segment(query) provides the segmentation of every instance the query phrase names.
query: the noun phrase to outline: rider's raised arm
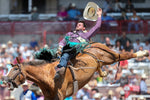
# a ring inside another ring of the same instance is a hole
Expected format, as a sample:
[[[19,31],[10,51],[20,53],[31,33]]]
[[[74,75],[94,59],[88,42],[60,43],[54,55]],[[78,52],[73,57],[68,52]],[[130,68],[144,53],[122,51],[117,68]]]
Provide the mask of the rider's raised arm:
[[[101,21],[102,9],[100,7],[97,11],[98,18],[96,23],[95,26],[94,26],[87,32],[85,37],[88,38],[92,37],[92,36],[96,31],[98,29],[101,27]]]

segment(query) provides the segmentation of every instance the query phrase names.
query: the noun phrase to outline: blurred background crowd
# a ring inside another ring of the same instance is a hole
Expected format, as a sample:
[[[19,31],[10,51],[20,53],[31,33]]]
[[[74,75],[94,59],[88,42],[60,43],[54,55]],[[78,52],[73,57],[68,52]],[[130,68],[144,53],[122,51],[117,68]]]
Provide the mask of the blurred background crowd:
[[[11,68],[11,63],[16,64],[17,62],[15,58],[19,57],[20,61],[23,62],[34,60],[34,53],[38,51],[42,48],[46,46],[50,48],[57,48],[59,41],[61,41],[67,31],[71,31],[78,20],[83,20],[82,14],[84,8],[82,4],[86,5],[86,3],[90,1],[82,2],[80,0],[80,5],[75,1],[70,2],[66,1],[54,0],[47,1],[45,0],[37,2],[36,0],[22,0],[22,2],[17,0],[13,0],[8,3],[12,3],[11,7],[7,13],[1,10],[0,11],[0,100],[19,100],[21,97],[21,93],[27,89],[31,90],[33,93],[32,97],[36,100],[43,100],[44,98],[39,88],[31,84],[34,84],[28,81],[28,82],[17,89],[11,92],[8,89],[2,82],[1,77],[9,72]],[[146,7],[146,5],[150,0],[106,0],[97,1],[99,0],[93,0],[103,9],[102,24],[100,29],[91,41],[98,42],[102,43],[108,46],[109,48],[118,53],[129,52],[133,52],[147,50],[150,52],[150,28],[149,30],[150,20],[149,22],[150,17],[149,8]],[[128,60],[120,61],[120,64],[116,63],[102,67],[103,71],[108,71],[108,77],[100,77],[97,72],[94,75],[88,84],[87,84],[75,94],[72,96],[65,99],[67,100],[125,100],[132,95],[136,96],[127,100],[145,100],[145,97],[140,95],[143,88],[143,82],[145,82],[146,89],[144,94],[149,94],[150,88],[150,57],[142,57]],[[89,29],[92,26],[94,22],[85,21]],[[48,2],[49,6],[50,7],[44,8],[39,3],[46,5],[44,2]],[[9,0],[0,0],[0,4],[5,3]],[[18,5],[24,3],[21,7]],[[141,8],[137,5],[141,4]],[[62,2],[67,2],[66,5]],[[58,9],[55,12],[54,9]],[[144,8],[143,4],[145,5],[145,9]],[[28,7],[26,6],[28,3]]]

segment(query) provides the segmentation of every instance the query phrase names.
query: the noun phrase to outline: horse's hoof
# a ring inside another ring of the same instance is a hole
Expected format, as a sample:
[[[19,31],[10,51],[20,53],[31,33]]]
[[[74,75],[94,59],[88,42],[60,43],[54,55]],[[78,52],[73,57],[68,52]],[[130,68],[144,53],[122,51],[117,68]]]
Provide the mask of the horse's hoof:
[[[108,75],[107,71],[104,71],[103,73],[103,77],[106,77]]]
[[[149,55],[149,51],[148,50],[144,50],[144,56],[148,57]]]
[[[108,75],[107,71],[103,71],[100,75],[102,77],[106,77]]]
[[[137,57],[144,57],[142,56],[148,57],[149,55],[149,54],[148,50],[143,50],[145,51],[139,51],[135,54],[137,54]]]

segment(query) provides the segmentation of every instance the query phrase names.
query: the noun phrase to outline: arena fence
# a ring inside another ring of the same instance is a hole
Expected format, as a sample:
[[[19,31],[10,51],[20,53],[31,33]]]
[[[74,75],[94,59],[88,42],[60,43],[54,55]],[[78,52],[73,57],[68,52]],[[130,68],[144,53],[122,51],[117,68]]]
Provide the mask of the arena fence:
[[[54,22],[48,21],[16,21],[12,22],[8,21],[9,22],[0,22],[0,34],[11,34],[9,35],[13,36],[17,34],[40,34],[46,31],[47,34],[63,34],[68,32],[69,31],[73,30],[76,23],[77,22],[71,21],[72,22],[68,21],[58,21]],[[150,20],[141,20],[139,21],[103,21],[100,30],[97,31],[97,33],[101,33],[105,34],[114,33],[120,35],[124,30],[127,33],[131,33],[136,34],[141,33],[145,35],[149,35],[147,34],[150,33]],[[96,22],[86,21],[87,27],[88,25],[87,29],[90,29],[95,23]]]

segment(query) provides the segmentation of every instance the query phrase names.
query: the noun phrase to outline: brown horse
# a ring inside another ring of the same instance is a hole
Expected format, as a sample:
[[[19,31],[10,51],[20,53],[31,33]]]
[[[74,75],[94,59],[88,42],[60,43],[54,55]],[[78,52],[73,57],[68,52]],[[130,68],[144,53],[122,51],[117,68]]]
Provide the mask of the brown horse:
[[[32,61],[20,64],[14,65],[12,65],[13,67],[6,77],[2,77],[4,78],[4,82],[6,82],[10,85],[12,89],[17,87],[23,83],[26,79],[35,82],[41,89],[44,95],[45,99],[46,100],[62,100],[67,97],[72,95],[74,92],[75,88],[73,82],[73,78],[71,72],[71,71],[68,66],[66,69],[65,75],[61,76],[59,80],[54,80],[55,71],[55,67],[58,63],[58,61],[57,61],[50,63],[45,62],[47,61],[39,60],[34,60],[36,61]],[[127,59],[143,56],[147,56],[149,55],[148,51],[141,51],[134,53],[124,52],[126,53],[120,54],[116,53],[108,48],[108,47],[100,43],[94,43],[90,45],[90,48],[85,49],[83,54],[78,54],[76,58],[73,61],[72,59],[73,67],[71,67],[72,71],[74,72],[75,78],[78,82],[78,86],[75,86],[79,89],[83,87],[86,83],[88,83],[91,78],[96,71],[98,71],[101,77],[102,76],[106,76],[106,73],[102,72],[101,70],[101,66],[111,64],[115,62]]]

